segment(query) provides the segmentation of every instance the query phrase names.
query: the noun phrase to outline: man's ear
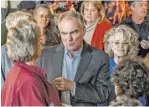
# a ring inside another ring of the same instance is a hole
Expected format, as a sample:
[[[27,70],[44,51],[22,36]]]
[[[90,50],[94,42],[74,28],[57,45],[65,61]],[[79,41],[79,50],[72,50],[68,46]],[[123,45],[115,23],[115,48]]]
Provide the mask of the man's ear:
[[[85,36],[86,31],[86,27],[84,26],[83,30],[85,31],[83,32]]]

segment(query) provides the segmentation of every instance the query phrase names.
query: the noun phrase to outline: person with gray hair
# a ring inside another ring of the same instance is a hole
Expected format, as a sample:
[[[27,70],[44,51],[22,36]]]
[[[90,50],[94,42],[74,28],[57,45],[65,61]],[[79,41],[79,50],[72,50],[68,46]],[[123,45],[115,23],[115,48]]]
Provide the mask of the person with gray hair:
[[[34,12],[34,17],[37,24],[40,28],[41,33],[41,37],[40,39],[42,47],[43,48],[56,45],[60,44],[61,40],[60,42],[60,37],[58,36],[59,34],[59,30],[57,29],[55,24],[53,20],[52,21],[52,16],[49,6],[48,8],[48,4],[37,4]]]
[[[25,19],[27,20],[21,20],[16,23],[16,26],[12,27],[8,30],[7,39],[6,45],[8,50],[7,52],[8,56],[13,62],[14,64],[10,71],[7,75],[2,92],[1,100],[2,104],[2,106],[47,106],[51,105],[60,106],[60,103],[58,95],[51,84],[48,82],[45,75],[46,75],[43,69],[35,66],[35,62],[38,57],[39,57],[41,53],[40,38],[40,31],[38,26],[33,21],[29,20]],[[15,15],[15,14],[16,13],[12,14]]]
[[[76,12],[70,11],[61,14],[58,21],[58,27],[60,31],[61,41],[62,39],[62,44],[49,48],[43,49],[40,57],[37,61],[37,65],[45,69],[49,81],[55,85],[56,89],[58,89],[62,104],[65,105],[65,104],[75,106],[97,106],[98,103],[105,103],[108,98],[110,93],[111,87],[110,89],[111,86],[109,78],[109,71],[108,56],[104,52],[94,48],[86,43],[83,39],[85,32],[84,20],[81,14]]]
[[[110,31],[105,34],[104,39],[104,47],[105,51],[110,57],[109,61],[110,67],[110,72],[111,78],[115,67],[124,57],[129,56],[137,56],[139,43],[138,38],[138,34],[131,28],[126,25],[117,25],[110,29]],[[110,97],[109,102],[112,101],[115,97],[114,89],[114,85],[112,83],[112,90],[111,99]]]
[[[20,22],[26,20],[30,20],[30,21],[34,19],[32,18],[31,14],[22,12],[23,11],[15,11],[17,12],[13,12],[8,15],[6,19],[6,26],[8,30],[12,28],[13,27],[14,27],[18,26],[18,22]],[[3,88],[3,84],[4,84],[7,73],[11,70],[10,69],[13,65],[13,63],[10,59],[7,54],[7,49],[6,45],[2,45],[4,46],[1,46],[1,89]]]
[[[147,65],[146,67],[142,59],[140,59],[137,57],[126,57],[119,63],[114,71],[113,75],[112,76],[112,80],[115,86],[115,88],[116,100],[117,100],[122,97],[125,96],[129,98],[131,98],[139,101],[139,98],[145,96],[149,94],[149,75]]]

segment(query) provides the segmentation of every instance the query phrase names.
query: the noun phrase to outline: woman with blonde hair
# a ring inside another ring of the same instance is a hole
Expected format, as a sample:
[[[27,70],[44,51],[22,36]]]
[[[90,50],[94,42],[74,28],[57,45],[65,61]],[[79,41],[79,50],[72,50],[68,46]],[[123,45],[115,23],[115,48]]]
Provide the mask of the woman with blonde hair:
[[[38,26],[31,20],[27,19],[25,20],[21,20],[16,23],[16,26],[11,27],[8,31],[6,45],[8,50],[7,51],[8,56],[14,64],[7,75],[6,79],[5,80],[4,86],[2,90],[2,94],[1,98],[2,106],[45,106],[54,105],[58,106],[60,105],[60,101],[58,95],[51,84],[48,82],[45,75],[46,75],[43,69],[35,66],[35,62],[38,57],[39,57],[41,52],[40,41],[40,31]],[[16,13],[14,11],[14,17]]]
[[[110,65],[110,72],[111,78],[113,73],[113,72],[115,68],[123,59],[124,58],[128,56],[137,56],[138,52],[139,48],[138,50],[139,43],[138,38],[138,34],[131,28],[126,25],[119,25],[114,27],[111,30],[105,34],[104,43],[104,47],[105,51],[110,57],[109,63]],[[113,100],[115,96],[114,89],[114,84],[112,84],[112,93],[110,97],[112,97],[109,99]],[[143,105],[145,103],[143,103],[145,99],[144,100],[144,96],[142,101]]]
[[[110,22],[106,19],[105,14],[105,10],[101,2],[102,1],[84,1],[81,6],[81,14],[82,14],[84,18],[84,22],[86,27],[86,32],[84,38],[85,41],[89,44],[96,48],[103,50],[104,50],[103,44],[103,40],[105,32],[109,30],[112,27]]]

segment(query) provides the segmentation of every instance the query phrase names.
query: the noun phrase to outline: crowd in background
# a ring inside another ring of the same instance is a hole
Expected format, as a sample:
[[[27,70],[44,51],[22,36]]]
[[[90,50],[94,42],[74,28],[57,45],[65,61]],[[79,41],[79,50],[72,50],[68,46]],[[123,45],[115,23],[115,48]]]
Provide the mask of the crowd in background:
[[[10,105],[39,105],[43,106],[54,105],[92,106],[136,106],[149,105],[149,27],[149,2],[144,0],[130,1],[121,0],[101,1],[61,1],[57,0],[53,1],[44,1],[39,0],[35,1],[21,1],[17,8],[18,10],[9,14],[1,25],[2,30],[1,33],[1,72],[2,104],[3,106]],[[31,89],[26,92],[25,89]]]

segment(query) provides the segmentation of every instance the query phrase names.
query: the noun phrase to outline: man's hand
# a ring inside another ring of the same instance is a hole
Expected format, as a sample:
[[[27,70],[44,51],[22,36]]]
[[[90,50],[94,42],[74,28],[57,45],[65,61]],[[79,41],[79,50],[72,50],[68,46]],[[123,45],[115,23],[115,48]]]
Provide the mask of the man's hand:
[[[142,40],[140,43],[141,47],[144,49],[149,49],[149,40]]]
[[[74,87],[74,82],[65,78],[61,77],[59,77],[53,80],[53,81],[56,86],[58,89],[58,90],[65,91],[72,91],[72,90]]]

